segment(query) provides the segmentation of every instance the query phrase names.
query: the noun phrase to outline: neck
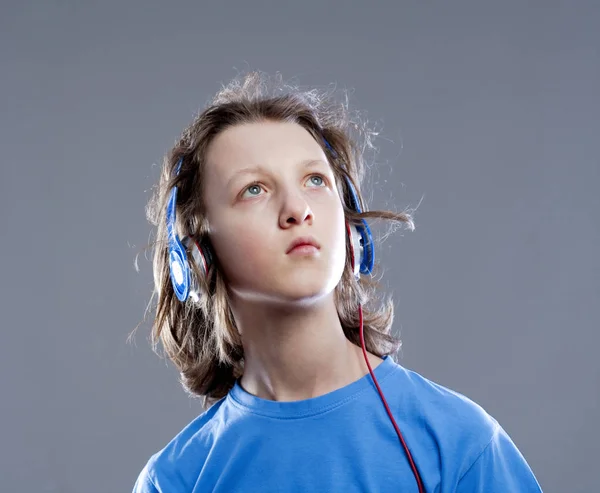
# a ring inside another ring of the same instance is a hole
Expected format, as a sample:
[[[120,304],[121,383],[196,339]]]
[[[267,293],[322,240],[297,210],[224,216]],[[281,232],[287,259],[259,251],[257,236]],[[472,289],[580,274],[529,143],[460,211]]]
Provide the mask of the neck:
[[[365,376],[369,372],[361,348],[348,341],[343,331],[335,305],[332,294],[307,307],[285,307],[250,303],[246,300],[232,300],[232,311],[242,338],[244,353],[244,372],[240,383],[247,392],[267,400],[286,401],[301,400],[319,396],[340,388]],[[372,369],[383,360],[367,352]]]

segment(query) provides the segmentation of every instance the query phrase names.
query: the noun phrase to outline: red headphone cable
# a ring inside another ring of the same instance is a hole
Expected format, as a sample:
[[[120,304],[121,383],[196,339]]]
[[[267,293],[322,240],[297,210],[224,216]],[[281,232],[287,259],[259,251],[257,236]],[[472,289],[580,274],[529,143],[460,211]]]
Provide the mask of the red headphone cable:
[[[376,386],[380,396],[392,423],[405,451],[418,485],[419,493],[424,493],[424,490],[419,473],[414,462],[411,454],[400,430],[393,416],[382,391],[376,379],[367,356],[364,339],[363,314],[362,305],[359,304],[360,337],[363,354],[371,376]]]

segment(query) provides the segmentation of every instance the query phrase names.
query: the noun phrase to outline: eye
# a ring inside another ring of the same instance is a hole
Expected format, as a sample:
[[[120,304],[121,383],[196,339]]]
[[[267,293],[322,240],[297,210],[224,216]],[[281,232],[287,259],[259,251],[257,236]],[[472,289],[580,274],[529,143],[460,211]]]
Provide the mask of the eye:
[[[261,189],[262,191],[262,186],[258,183],[252,183],[245,188],[241,198],[245,197],[248,192],[250,197],[259,196]]]
[[[316,175],[312,175],[308,178],[311,184],[317,186],[315,187],[320,187],[324,185],[325,183],[324,179],[321,175],[315,174]]]

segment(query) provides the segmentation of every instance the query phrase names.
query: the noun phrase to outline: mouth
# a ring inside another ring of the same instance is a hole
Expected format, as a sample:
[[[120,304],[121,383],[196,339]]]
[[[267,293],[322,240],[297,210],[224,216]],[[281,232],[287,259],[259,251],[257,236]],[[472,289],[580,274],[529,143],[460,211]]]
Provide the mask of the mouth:
[[[293,240],[288,247],[286,254],[295,253],[310,253],[316,251],[320,249],[320,245],[313,237],[309,236],[303,236],[305,237],[300,237]]]

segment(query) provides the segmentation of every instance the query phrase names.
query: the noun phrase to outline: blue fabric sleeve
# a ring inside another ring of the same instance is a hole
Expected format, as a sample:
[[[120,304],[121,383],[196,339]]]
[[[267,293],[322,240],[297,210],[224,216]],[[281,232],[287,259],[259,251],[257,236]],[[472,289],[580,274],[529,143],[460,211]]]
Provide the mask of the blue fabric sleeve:
[[[509,492],[530,493],[542,493],[541,488],[531,469],[524,458],[511,439],[501,426],[497,425],[493,437],[472,465],[460,479],[456,491],[458,493],[504,493]]]
[[[137,479],[133,488],[132,493],[160,493],[150,478],[148,472],[147,467],[144,467]]]

